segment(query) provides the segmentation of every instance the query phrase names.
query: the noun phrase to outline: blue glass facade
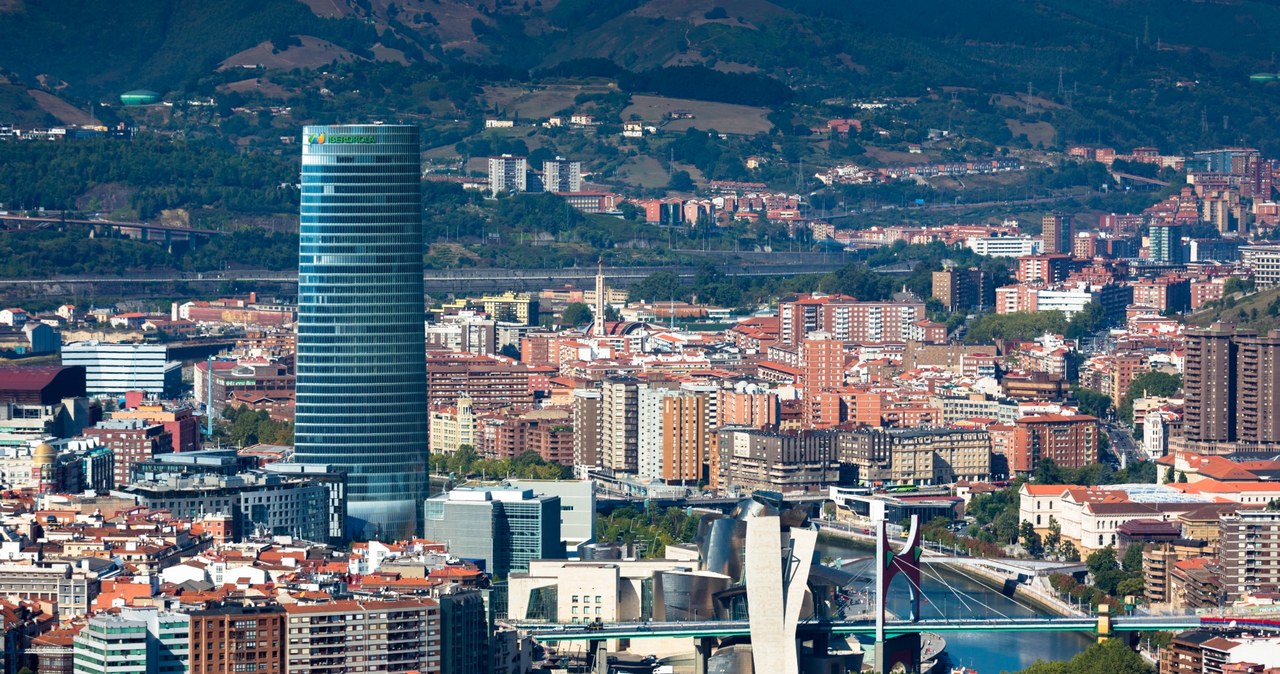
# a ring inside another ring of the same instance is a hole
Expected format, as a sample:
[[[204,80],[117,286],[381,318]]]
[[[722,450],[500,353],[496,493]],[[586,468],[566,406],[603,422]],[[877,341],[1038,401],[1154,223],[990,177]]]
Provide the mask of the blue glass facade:
[[[414,535],[425,490],[427,442],[423,275],[423,240],[420,187],[419,129],[415,126],[341,125],[304,127],[302,145],[298,318],[297,335],[295,441],[297,462],[339,465],[348,471],[348,532],[355,538],[401,538]]]

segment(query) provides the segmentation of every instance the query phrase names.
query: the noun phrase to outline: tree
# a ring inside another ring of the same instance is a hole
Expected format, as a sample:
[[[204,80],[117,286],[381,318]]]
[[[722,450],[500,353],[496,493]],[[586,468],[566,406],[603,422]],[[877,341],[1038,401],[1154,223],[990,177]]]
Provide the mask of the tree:
[[[1124,579],[1118,583],[1116,593],[1118,597],[1143,597],[1145,585],[1143,577],[1139,576],[1131,576]]]
[[[1130,573],[1141,573],[1143,566],[1143,557],[1145,546],[1138,544],[1132,544],[1127,548],[1122,561],[1122,567],[1125,572]]]
[[[1164,482],[1174,482],[1176,478],[1175,475],[1175,470],[1173,466],[1168,466],[1165,473]]]
[[[1125,577],[1118,562],[1114,546],[1109,545],[1104,548],[1097,550],[1086,559],[1086,563],[1094,580],[1094,586],[1106,594],[1114,596],[1118,585]]]
[[[513,344],[506,344],[499,350],[499,354],[506,357],[516,360],[521,360],[521,354],[518,348]]]
[[[1018,515],[1014,512],[1005,511],[1000,513],[996,518],[994,522],[997,537],[1002,544],[1016,543],[1020,532],[1020,528],[1018,520]]]
[[[1060,547],[1059,551],[1059,555],[1063,561],[1072,562],[1076,562],[1080,561],[1080,553],[1072,541],[1064,541]]]
[[[1044,545],[1047,550],[1051,552],[1057,552],[1058,547],[1061,543],[1061,526],[1054,516],[1051,515],[1048,524],[1048,532],[1044,539]]]
[[[577,302],[569,304],[563,312],[561,318],[562,325],[576,327],[591,324],[594,318],[591,308],[584,303]]]
[[[694,190],[695,185],[692,178],[688,172],[681,170],[672,174],[669,180],[668,188],[674,191],[683,192],[689,192]]]
[[[1027,552],[1033,556],[1038,557],[1042,555],[1044,550],[1040,535],[1036,533],[1032,524],[1028,521],[1023,521],[1020,526],[1019,531],[1019,537],[1024,548]]]
[[[1055,461],[1051,458],[1043,457],[1037,460],[1033,474],[1033,478],[1036,483],[1049,485],[1064,484],[1063,477],[1063,472],[1058,467]]]
[[[1104,418],[1112,405],[1112,401],[1110,397],[1093,389],[1077,387],[1074,392],[1079,403],[1080,408],[1083,413],[1097,417]]]
[[[1154,674],[1155,669],[1150,665],[1122,639],[1110,639],[1092,645],[1067,662],[1052,662],[1038,661],[1027,669],[1023,670],[1021,674]]]

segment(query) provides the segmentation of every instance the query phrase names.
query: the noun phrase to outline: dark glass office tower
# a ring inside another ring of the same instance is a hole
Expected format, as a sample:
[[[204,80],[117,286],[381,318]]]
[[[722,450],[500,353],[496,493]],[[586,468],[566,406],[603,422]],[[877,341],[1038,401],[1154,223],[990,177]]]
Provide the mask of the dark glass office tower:
[[[341,125],[305,127],[303,135],[296,377],[295,457],[301,463],[328,464],[348,470],[348,533],[355,538],[400,538],[414,535],[425,492],[427,448],[426,389],[424,353],[423,242],[420,194],[419,130],[416,126]]]

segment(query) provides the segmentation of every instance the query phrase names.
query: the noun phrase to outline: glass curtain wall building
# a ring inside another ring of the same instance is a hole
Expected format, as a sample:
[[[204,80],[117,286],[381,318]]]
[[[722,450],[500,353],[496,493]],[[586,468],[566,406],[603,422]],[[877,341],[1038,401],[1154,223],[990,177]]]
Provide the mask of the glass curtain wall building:
[[[427,437],[423,276],[423,230],[421,213],[419,131],[416,126],[342,125],[303,128],[296,378],[295,461],[331,465],[348,471],[348,533],[355,538],[402,538],[415,535],[426,483]]]

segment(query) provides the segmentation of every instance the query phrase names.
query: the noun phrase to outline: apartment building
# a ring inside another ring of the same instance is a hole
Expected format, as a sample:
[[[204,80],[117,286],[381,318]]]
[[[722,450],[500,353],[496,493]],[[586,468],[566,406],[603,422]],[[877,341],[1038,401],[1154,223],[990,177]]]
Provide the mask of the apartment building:
[[[1012,450],[1012,454],[1009,458],[1010,470],[1018,474],[1028,474],[1034,471],[1037,462],[1044,458],[1051,458],[1058,466],[1076,468],[1097,462],[1099,458],[1099,433],[1098,418],[1086,415],[1072,415],[1051,414],[1020,418],[1016,422]]]
[[[505,192],[527,192],[527,175],[528,169],[526,157],[516,157],[508,154],[504,154],[500,156],[490,157],[488,161],[489,167],[490,195],[495,197],[499,194]]]
[[[425,674],[441,674],[441,632],[439,603],[432,599],[423,598],[392,601],[344,600],[312,605],[292,604],[285,606],[287,633],[285,640],[285,671],[289,674],[331,674],[361,672],[399,674],[415,671]]]
[[[190,624],[189,651],[190,674],[233,674],[252,671],[280,672],[284,669],[285,612],[280,606],[245,606],[230,604],[225,606],[189,612]]]
[[[717,443],[718,461],[711,467],[718,475],[713,481],[722,490],[742,489],[747,490],[763,489],[787,492],[822,487],[840,483],[841,472],[837,444],[838,432],[822,430],[794,432],[778,432],[755,429],[726,428],[718,432]]]
[[[93,617],[74,639],[74,674],[187,674],[189,670],[189,641],[190,619],[188,615],[152,609],[123,607],[118,613],[104,613]]]
[[[1268,510],[1241,510],[1233,514],[1224,514],[1220,520],[1219,553],[1218,558],[1223,588],[1229,601],[1236,601],[1248,595],[1280,591],[1280,511]]]
[[[1184,370],[1185,409],[1183,429],[1186,440],[1204,450],[1235,447],[1248,448],[1275,447],[1280,438],[1280,331],[1274,331],[1263,337],[1250,332],[1237,332],[1224,325],[1216,324],[1207,329],[1187,331]]]

